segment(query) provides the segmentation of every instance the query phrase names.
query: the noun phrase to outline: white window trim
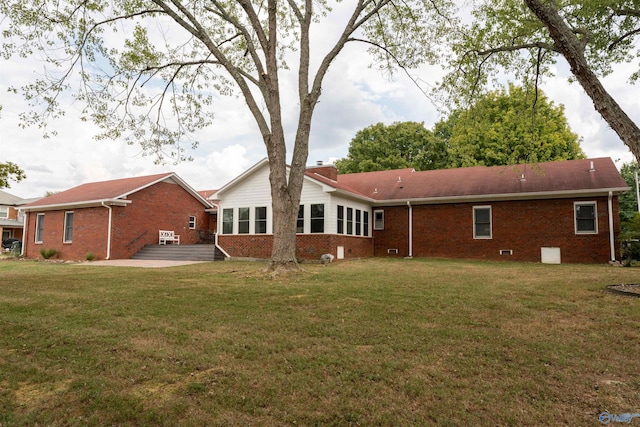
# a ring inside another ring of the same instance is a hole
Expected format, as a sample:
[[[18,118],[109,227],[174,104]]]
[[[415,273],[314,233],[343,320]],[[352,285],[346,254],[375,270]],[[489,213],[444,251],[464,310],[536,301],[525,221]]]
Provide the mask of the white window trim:
[[[190,215],[189,218],[189,229],[196,229],[197,223],[197,217],[194,215]],[[193,223],[193,226],[190,225]],[[192,220],[193,218],[193,222]]]
[[[385,221],[384,214],[384,210],[374,210],[373,212],[373,216],[372,220],[373,224],[373,230],[384,230]],[[377,226],[376,217],[377,212],[382,214],[382,226],[380,227]]]
[[[9,217],[9,207],[7,206],[0,206],[0,219],[8,219]]]
[[[40,219],[41,218],[42,223],[44,220],[45,214],[43,213],[39,213],[37,214],[36,215],[35,227],[34,238],[34,242],[37,244],[43,244],[43,239],[42,241],[43,236],[39,236],[42,238],[38,241],[38,231],[39,227],[38,227]],[[44,234],[44,224],[42,224],[42,230]]]
[[[236,232],[237,228],[236,224],[237,214],[237,208],[223,208],[222,210],[221,208],[222,215],[222,219],[223,220],[219,221],[220,225],[220,231],[219,231],[221,235],[232,235],[237,234]],[[225,233],[224,230],[224,223],[225,225],[224,216],[224,211],[229,209],[232,213],[231,224],[231,232],[229,233]]]
[[[574,202],[573,210],[574,222],[574,228],[575,234],[580,235],[593,235],[598,234],[598,220],[597,201],[580,201],[578,202]],[[594,209],[594,231],[578,231],[578,226],[577,209],[576,211],[577,206],[584,206],[586,205],[593,205]]]
[[[63,243],[72,243],[73,239],[73,224],[71,225],[72,229],[71,234],[72,234],[71,239],[67,240],[67,224],[68,214],[72,214],[73,216],[74,212],[72,211],[66,211],[64,214],[64,219],[63,238]]]
[[[493,227],[492,213],[492,209],[491,205],[484,205],[480,206],[473,206],[472,216],[473,226],[473,236],[474,240],[487,240],[492,239],[493,235],[492,227]],[[481,209],[489,209],[489,236],[478,236],[476,228],[476,211]]]
[[[251,234],[264,235],[268,234],[269,228],[269,211],[268,206],[253,206],[251,210],[250,217],[253,212],[252,224],[250,224],[250,227]],[[262,208],[266,209],[265,210],[265,218],[262,220],[258,220],[257,215],[257,210]],[[265,226],[265,233],[258,233],[258,226],[257,228],[258,222],[264,222]],[[253,227],[253,230],[251,230],[251,227]]]

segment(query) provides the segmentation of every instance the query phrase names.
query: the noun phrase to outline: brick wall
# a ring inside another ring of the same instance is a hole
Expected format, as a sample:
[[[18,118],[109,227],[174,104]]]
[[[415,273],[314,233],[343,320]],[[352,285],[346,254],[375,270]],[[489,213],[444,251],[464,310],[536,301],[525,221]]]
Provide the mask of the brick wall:
[[[562,262],[577,263],[605,263],[610,259],[607,197],[598,198],[540,200],[536,201],[517,201],[465,204],[423,205],[413,206],[413,256],[524,261],[540,262],[540,247],[560,247]],[[407,256],[409,252],[408,233],[408,206],[385,208],[385,230],[374,230],[375,245],[374,256]],[[597,201],[598,225],[598,235],[576,235],[574,229],[574,201]],[[473,239],[473,206],[490,205],[492,209],[492,239]],[[618,201],[614,197],[614,228],[616,237],[619,231]],[[398,249],[398,255],[389,255],[387,249]],[[513,255],[501,255],[500,250],[511,250]],[[620,245],[616,239],[616,249]]]
[[[146,244],[158,244],[158,230],[173,230],[176,235],[180,235],[180,244],[194,244],[199,241],[197,229],[209,229],[210,214],[206,213],[203,205],[191,196],[188,192],[178,185],[161,182],[133,194],[128,198],[133,202],[125,207],[113,207],[112,259],[128,259]],[[189,216],[196,216],[196,229],[189,229]]]
[[[74,222],[72,243],[63,243],[64,229],[64,217],[66,210],[42,212],[44,216],[44,223],[42,243],[34,243],[35,237],[37,212],[28,212],[28,219],[25,257],[30,258],[40,258],[40,249],[56,249],[57,253],[56,258],[72,260],[83,260],[88,252],[92,252],[100,259],[105,259],[106,253],[107,209],[99,207],[68,210],[74,212]]]
[[[360,258],[373,256],[373,239],[369,238],[349,236],[322,234],[298,234],[296,238],[296,256],[300,259],[319,260],[322,254],[330,253],[337,257],[337,246],[344,246],[344,258]],[[218,243],[231,257],[246,257],[267,259],[271,257],[272,247],[272,235],[218,235]]]
[[[181,244],[193,244],[199,242],[197,229],[209,229],[210,214],[205,212],[205,207],[178,185],[161,182],[128,196],[131,204],[124,206],[112,206],[112,217],[111,259],[128,259],[145,245],[158,243],[158,230],[173,230],[180,235]],[[99,260],[107,257],[108,208],[102,207],[92,208],[73,209],[74,215],[73,240],[71,243],[63,243],[64,223],[64,211],[46,211],[43,241],[39,244],[35,244],[35,224],[37,211],[29,213],[26,257],[37,258],[41,248],[55,248],[58,252],[57,259],[83,260],[88,252],[94,253]],[[189,216],[196,216],[196,229],[189,230]]]

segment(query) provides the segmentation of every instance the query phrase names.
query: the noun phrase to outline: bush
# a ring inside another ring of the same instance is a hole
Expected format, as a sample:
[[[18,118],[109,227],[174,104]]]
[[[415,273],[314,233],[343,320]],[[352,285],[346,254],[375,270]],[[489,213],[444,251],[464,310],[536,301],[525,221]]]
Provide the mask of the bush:
[[[40,251],[41,256],[45,259],[49,259],[53,257],[57,254],[57,250],[54,248],[44,249],[46,248],[41,248]]]
[[[89,252],[85,255],[85,259],[88,261],[92,261],[96,259],[96,255],[94,253],[90,252]]]

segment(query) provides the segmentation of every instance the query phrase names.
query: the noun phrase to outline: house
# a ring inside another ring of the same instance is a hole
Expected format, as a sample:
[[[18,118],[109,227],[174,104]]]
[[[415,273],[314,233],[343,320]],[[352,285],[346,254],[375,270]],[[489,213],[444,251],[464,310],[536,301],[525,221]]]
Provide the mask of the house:
[[[180,236],[180,244],[198,243],[201,230],[210,230],[211,223],[215,228],[215,221],[212,217],[213,206],[173,172],[153,175],[84,184],[25,205],[20,209],[26,214],[26,228],[24,233],[23,254],[30,258],[37,258],[41,249],[56,249],[58,258],[70,260],[82,260],[90,253],[101,259],[127,259],[148,244],[159,244],[159,230],[169,231]]]
[[[0,234],[2,238],[2,242],[6,241],[10,239],[15,239],[21,241],[23,237],[23,229],[24,219],[22,213],[19,211],[20,207],[38,199],[23,199],[0,189]]]
[[[408,169],[340,175],[333,165],[318,165],[306,169],[298,217],[297,256],[304,259],[319,259],[323,253],[332,253],[337,259],[374,256],[409,257],[436,257],[543,262],[603,263],[619,258],[619,240],[618,195],[629,189],[610,158],[589,159],[495,167],[476,167],[418,172]],[[217,227],[219,245],[229,256],[269,258],[271,249],[272,212],[268,174],[268,160],[264,159],[212,195],[221,214]]]

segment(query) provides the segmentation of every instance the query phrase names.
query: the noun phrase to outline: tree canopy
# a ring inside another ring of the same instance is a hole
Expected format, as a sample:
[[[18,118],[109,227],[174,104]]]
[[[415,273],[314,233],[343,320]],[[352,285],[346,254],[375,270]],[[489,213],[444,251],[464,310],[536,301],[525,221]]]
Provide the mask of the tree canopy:
[[[584,0],[580,2],[558,2],[547,0],[482,0],[475,3],[471,11],[472,19],[467,25],[450,34],[452,43],[451,53],[446,59],[451,65],[451,71],[443,81],[439,89],[454,106],[467,106],[479,94],[501,84],[500,79],[505,75],[513,75],[525,85],[538,86],[545,77],[550,76],[559,57],[563,57],[568,63],[574,78],[579,82],[594,104],[595,108],[630,149],[636,158],[640,160],[640,130],[601,84],[599,78],[612,72],[614,64],[636,61],[640,54],[640,45],[635,42],[640,34],[640,8],[636,0]],[[629,78],[632,83],[640,79],[640,70],[636,70]]]
[[[25,172],[14,163],[10,162],[5,162],[0,164],[0,188],[9,188],[11,180],[19,182],[26,178]]]
[[[397,122],[387,126],[382,123],[377,123],[357,132],[349,146],[348,156],[337,161],[336,165],[340,173],[352,173],[405,168],[410,167],[420,170],[440,169],[447,167],[447,151],[444,141],[425,128],[423,123],[411,122]]]
[[[452,5],[446,0],[410,0],[400,3],[389,0],[364,0],[352,3],[305,0],[240,0],[197,2],[178,0],[81,0],[25,2],[21,0],[0,0],[0,12],[6,15],[4,36],[9,38],[3,45],[3,55],[42,56],[48,62],[45,76],[22,88],[26,97],[42,109],[23,115],[24,123],[38,124],[64,113],[65,106],[60,103],[61,92],[74,89],[75,98],[85,106],[84,117],[100,126],[105,137],[126,139],[161,158],[168,155],[178,159],[184,156],[181,146],[195,131],[211,125],[217,96],[240,95],[245,102],[262,136],[269,161],[274,241],[271,267],[295,266],[295,229],[313,116],[329,67],[349,43],[362,42],[368,46],[379,68],[390,71],[397,67],[408,68],[439,59],[438,45],[430,42],[440,39],[451,24]],[[288,167],[282,103],[298,106],[291,161]],[[297,86],[297,99],[283,99],[283,81],[293,72]],[[312,27],[322,32],[329,45],[321,52],[316,52],[312,40]],[[322,21],[339,5],[344,19],[328,23]]]
[[[337,161],[336,166],[341,173],[352,173],[412,167],[418,170],[424,170],[481,165],[490,166],[584,158],[578,135],[571,131],[566,119],[563,106],[556,106],[539,90],[529,90],[511,85],[508,90],[497,90],[480,97],[469,109],[456,109],[447,118],[436,123],[433,130],[426,129],[423,123],[409,122],[397,122],[387,126],[380,122],[359,131],[350,143],[347,157]]]
[[[631,190],[619,196],[619,207],[620,217],[623,228],[624,228],[625,223],[633,219],[635,215],[639,213],[636,187],[635,174],[639,172],[638,163],[633,162],[623,164],[620,170],[620,174],[630,188]]]
[[[571,131],[566,119],[563,105],[557,106],[545,96],[542,91],[534,88],[528,89],[509,85],[509,90],[497,90],[480,97],[469,109],[456,111],[443,123],[436,124],[436,129],[442,127],[442,131],[436,133],[444,136],[449,148],[449,167],[455,167],[481,165],[490,166],[584,158],[578,135]]]

